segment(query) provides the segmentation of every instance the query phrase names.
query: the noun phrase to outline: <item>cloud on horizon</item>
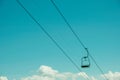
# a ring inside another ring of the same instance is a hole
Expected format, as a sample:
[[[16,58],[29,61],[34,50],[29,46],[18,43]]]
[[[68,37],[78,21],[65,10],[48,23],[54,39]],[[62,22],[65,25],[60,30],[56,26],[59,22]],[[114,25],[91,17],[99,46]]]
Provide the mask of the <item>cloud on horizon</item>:
[[[20,79],[23,80],[69,80],[67,79],[71,80],[84,79],[90,78],[88,79],[92,80],[97,80],[92,76],[89,77],[85,72],[75,73],[67,72],[61,73],[58,71],[51,68],[52,67],[42,65],[39,69],[38,72],[40,73],[38,75],[34,75]]]
[[[104,74],[109,80],[120,80],[120,72],[114,72],[114,73],[111,71],[110,71],[106,74]],[[103,75],[101,76],[104,77]]]
[[[37,72],[38,72],[38,74],[34,74],[30,76],[24,77],[18,80],[88,80],[86,79],[93,80],[100,80],[98,79],[94,76],[89,76],[84,72],[75,73],[69,72],[62,72],[62,73],[57,70],[53,69],[54,68],[47,66],[44,65],[40,66],[40,67]],[[103,75],[101,75],[97,76],[102,78],[101,79],[105,78],[104,77],[104,75],[110,80],[120,80],[120,72],[115,72],[109,71],[109,72]],[[0,80],[10,80],[8,78],[4,76],[0,76]]]
[[[8,80],[8,78],[4,76],[0,76],[0,80]]]

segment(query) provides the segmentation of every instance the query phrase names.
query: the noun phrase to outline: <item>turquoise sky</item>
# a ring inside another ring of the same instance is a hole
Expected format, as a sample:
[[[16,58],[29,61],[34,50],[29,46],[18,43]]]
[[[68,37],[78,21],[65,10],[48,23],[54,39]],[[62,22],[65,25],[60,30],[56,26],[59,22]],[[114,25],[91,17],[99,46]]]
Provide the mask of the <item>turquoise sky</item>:
[[[69,61],[56,46],[46,35],[38,26],[26,13],[17,3],[15,0],[0,0],[0,75],[4,75],[11,79],[12,80],[12,78],[20,78],[20,77],[29,75],[34,73],[35,70],[39,68],[40,65],[45,65],[50,66],[62,72],[66,71],[75,72],[79,72],[75,68]],[[69,23],[73,26],[73,28],[84,43],[89,49],[89,50],[91,54],[104,71],[105,72],[111,71],[115,72],[116,71],[120,71],[120,36],[120,1],[118,0],[54,0],[67,19]],[[72,33],[56,10],[51,3],[50,0],[20,0],[24,5],[31,13],[40,23],[51,35],[58,43],[61,47],[62,46],[69,56],[80,66],[80,60],[85,54],[84,50],[81,45],[80,46],[78,42]],[[93,75],[100,74],[99,70],[96,68],[95,64],[91,61],[92,66],[88,69],[81,69],[86,72],[90,75]]]

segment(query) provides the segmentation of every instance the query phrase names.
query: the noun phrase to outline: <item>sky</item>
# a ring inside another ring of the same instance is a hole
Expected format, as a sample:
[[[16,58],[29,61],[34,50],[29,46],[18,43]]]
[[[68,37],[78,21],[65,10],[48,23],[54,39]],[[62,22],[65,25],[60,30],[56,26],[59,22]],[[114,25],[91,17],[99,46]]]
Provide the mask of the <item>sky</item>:
[[[74,66],[63,54],[59,49],[49,38],[40,28],[28,15],[20,6],[15,0],[0,0],[0,80],[57,80],[67,80],[68,78],[72,80],[80,80],[69,76],[74,76],[81,77],[80,73]],[[88,47],[90,53],[102,69],[107,77],[111,80],[120,80],[120,57],[119,59],[120,53],[120,36],[119,38],[120,32],[120,0],[54,0],[57,5],[60,9],[68,21],[72,26],[74,30],[80,38],[86,47]],[[86,76],[82,76],[84,77],[88,77],[92,80],[104,80],[103,78],[99,79],[100,75],[102,78],[102,75],[92,60],[90,59],[91,64],[90,68],[84,69],[81,68],[81,58],[87,55],[83,48],[79,43],[76,38],[63,20],[50,1],[51,0],[20,0],[20,1],[44,28],[57,42],[64,50],[74,61],[80,68]],[[52,75],[52,79],[48,77]],[[86,80],[84,79],[82,78],[82,80]],[[56,75],[58,76],[53,76]]]

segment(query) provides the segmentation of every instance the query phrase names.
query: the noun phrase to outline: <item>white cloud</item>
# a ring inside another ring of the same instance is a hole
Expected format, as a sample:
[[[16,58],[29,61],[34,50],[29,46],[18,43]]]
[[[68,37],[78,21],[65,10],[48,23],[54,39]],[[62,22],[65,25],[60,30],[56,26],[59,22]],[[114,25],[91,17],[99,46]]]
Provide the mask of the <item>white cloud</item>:
[[[57,73],[58,75],[58,71],[56,70],[54,70],[50,67],[42,65],[39,69],[39,72],[40,74],[45,76],[45,75],[54,77]]]
[[[105,75],[109,80],[120,80],[120,72],[114,72],[110,71],[106,74]],[[102,75],[103,78],[105,76],[103,75]]]
[[[48,76],[42,76],[38,75],[34,75],[29,77],[23,78],[20,80],[55,80],[55,79]]]
[[[4,76],[0,76],[0,80],[8,80],[7,77]]]
[[[75,80],[82,79],[86,78],[84,79],[89,78],[91,80],[97,80],[92,76],[89,77],[85,72],[75,73],[68,72],[60,73],[59,71],[55,70],[48,66],[43,65],[39,68],[38,72],[40,73],[38,75],[34,75],[20,79],[23,80]]]
[[[38,74],[36,74],[26,77],[21,78],[20,80],[88,80],[86,79],[93,80],[103,80],[104,76],[106,76],[108,80],[120,80],[120,72],[115,72],[109,71],[109,72],[105,74],[100,76],[100,75],[96,78],[93,76],[89,76],[84,72],[75,73],[69,72],[60,72],[48,66],[42,65],[38,70]],[[0,80],[7,80],[9,79],[5,76],[0,76]],[[14,80],[16,80],[15,78]]]

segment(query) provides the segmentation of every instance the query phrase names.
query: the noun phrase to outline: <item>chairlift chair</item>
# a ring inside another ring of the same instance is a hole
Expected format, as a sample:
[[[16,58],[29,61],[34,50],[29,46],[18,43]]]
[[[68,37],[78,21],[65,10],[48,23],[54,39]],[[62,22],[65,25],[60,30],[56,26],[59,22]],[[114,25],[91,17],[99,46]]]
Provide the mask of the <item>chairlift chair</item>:
[[[84,68],[89,68],[90,66],[90,61],[88,57],[89,56],[84,56],[86,57],[81,58],[81,67]]]

